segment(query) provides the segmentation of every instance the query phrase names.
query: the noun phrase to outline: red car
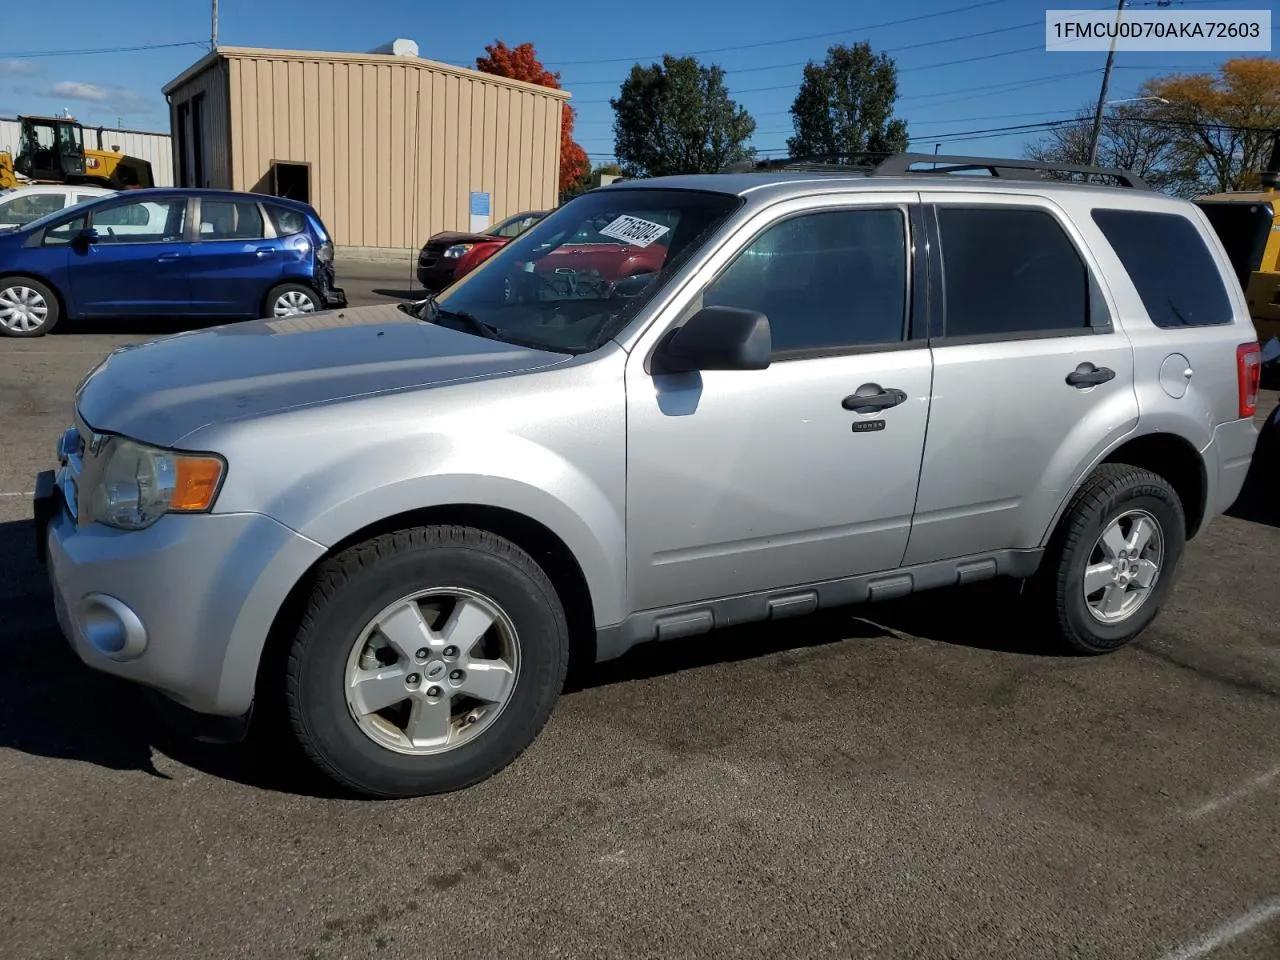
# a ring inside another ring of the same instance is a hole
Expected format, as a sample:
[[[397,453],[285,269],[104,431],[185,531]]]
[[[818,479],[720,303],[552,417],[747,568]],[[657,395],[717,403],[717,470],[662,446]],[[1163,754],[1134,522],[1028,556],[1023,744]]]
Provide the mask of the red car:
[[[417,271],[418,280],[425,289],[438,292],[468,273],[491,256],[505,244],[531,227],[547,215],[547,211],[531,211],[517,214],[481,233],[443,232],[430,237],[420,252]]]

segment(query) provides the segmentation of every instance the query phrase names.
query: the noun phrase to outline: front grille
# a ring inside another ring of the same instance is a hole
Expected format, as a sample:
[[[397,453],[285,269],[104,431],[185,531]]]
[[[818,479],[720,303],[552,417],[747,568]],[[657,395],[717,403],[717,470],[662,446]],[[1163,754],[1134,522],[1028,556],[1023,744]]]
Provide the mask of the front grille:
[[[107,439],[105,435],[95,433],[76,412],[75,425],[67,429],[59,440],[58,455],[60,466],[55,478],[55,484],[72,519],[78,524],[85,504],[84,493],[86,486],[91,486],[97,471],[102,465],[99,456]]]

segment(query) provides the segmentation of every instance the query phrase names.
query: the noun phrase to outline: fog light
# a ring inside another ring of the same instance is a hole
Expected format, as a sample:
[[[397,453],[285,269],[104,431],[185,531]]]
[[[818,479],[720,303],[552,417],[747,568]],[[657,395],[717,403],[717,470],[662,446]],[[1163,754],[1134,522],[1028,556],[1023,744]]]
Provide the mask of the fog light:
[[[84,635],[89,644],[102,654],[114,660],[123,661],[134,659],[144,652],[147,642],[146,631],[139,617],[126,605],[116,598],[102,594],[90,594],[82,602],[81,622]]]

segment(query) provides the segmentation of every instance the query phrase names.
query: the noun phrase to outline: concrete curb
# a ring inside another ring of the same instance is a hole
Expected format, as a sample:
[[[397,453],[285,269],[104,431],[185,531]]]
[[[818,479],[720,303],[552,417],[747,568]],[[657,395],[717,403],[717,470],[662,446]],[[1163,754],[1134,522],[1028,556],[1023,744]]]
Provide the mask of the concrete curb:
[[[338,246],[335,250],[336,259],[340,261],[381,262],[404,263],[412,262],[418,253],[418,249],[404,248],[390,248],[347,246]]]

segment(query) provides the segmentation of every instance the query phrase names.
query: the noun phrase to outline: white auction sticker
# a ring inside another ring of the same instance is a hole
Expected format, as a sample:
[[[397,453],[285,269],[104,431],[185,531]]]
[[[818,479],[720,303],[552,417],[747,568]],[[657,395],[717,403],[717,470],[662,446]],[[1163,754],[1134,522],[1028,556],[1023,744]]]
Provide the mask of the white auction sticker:
[[[629,215],[622,215],[597,232],[601,235],[613,238],[641,248],[648,246],[670,231],[668,227]]]

